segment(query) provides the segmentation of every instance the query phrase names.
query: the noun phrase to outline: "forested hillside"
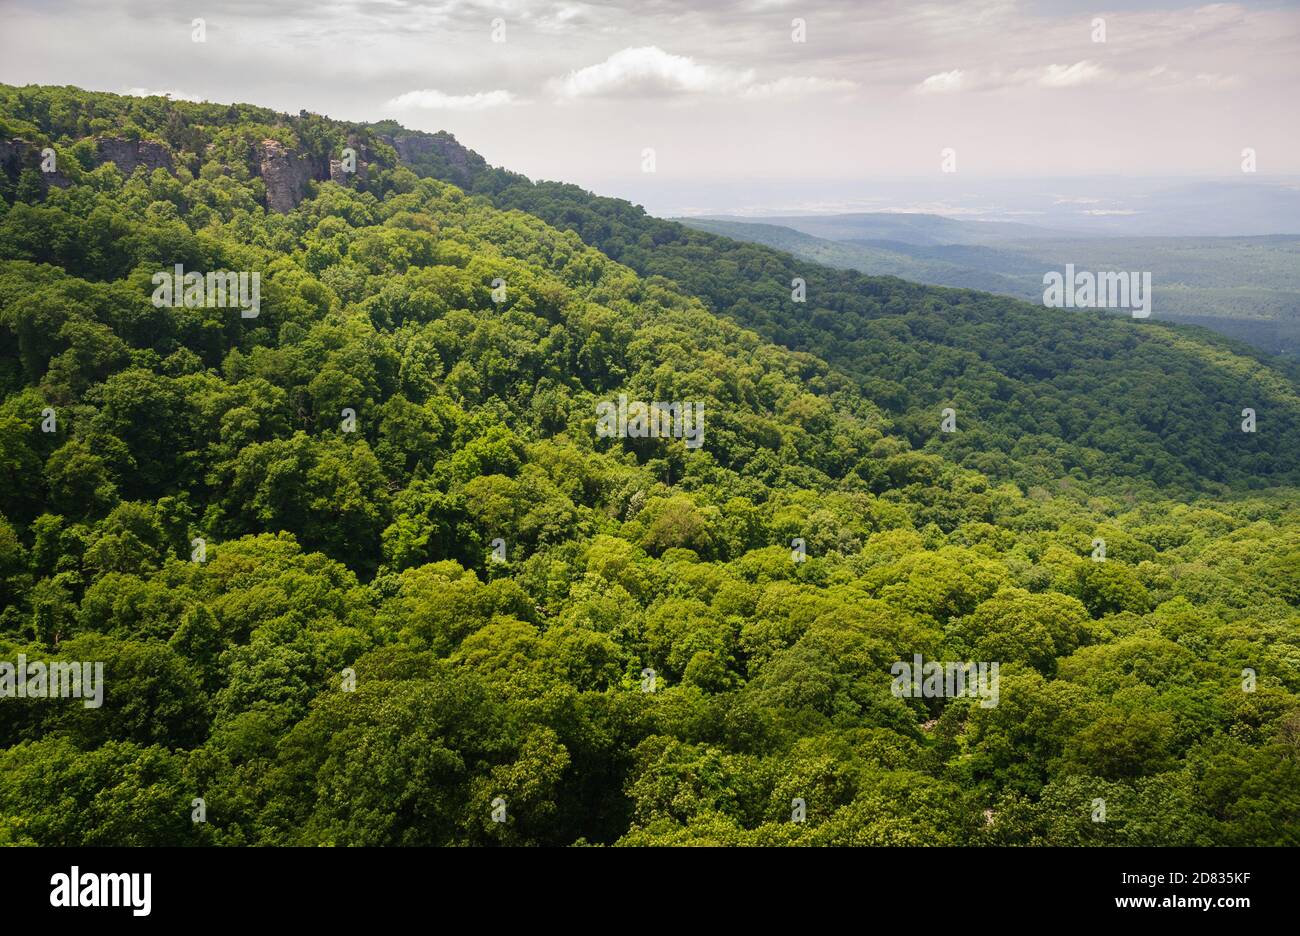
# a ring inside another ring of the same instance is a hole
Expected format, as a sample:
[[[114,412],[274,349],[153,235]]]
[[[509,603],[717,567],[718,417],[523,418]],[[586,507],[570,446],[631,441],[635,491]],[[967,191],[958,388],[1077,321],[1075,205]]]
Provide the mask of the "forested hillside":
[[[0,697],[0,844],[375,844],[1300,844],[1300,506],[1296,494],[1300,389],[1294,372],[1226,341],[1164,325],[1055,312],[997,297],[834,271],[650,217],[629,204],[495,170],[448,138],[252,108],[0,85],[0,596],[0,660],[102,661],[103,700]],[[600,403],[692,400],[707,413],[698,450],[675,438],[602,438],[596,428]],[[998,662],[998,698],[900,698],[890,667],[916,658]],[[177,266],[260,273],[259,309],[154,302],[156,276]],[[791,302],[791,278],[806,279],[808,302]],[[1257,431],[1242,432],[1242,408],[1257,411]],[[50,148],[58,169],[34,164]]]
[[[1012,240],[1005,235],[976,242],[966,229],[981,226],[969,221],[944,243],[852,239],[829,240],[786,225],[817,229],[819,225],[796,219],[762,219],[763,224],[737,220],[685,218],[682,224],[730,238],[767,245],[819,264],[937,285],[992,291],[1042,305],[1044,273],[1070,262],[1085,270],[1145,270],[1152,273],[1154,317],[1160,320],[1203,326],[1269,353],[1300,358],[1300,238],[1290,235],[1259,237],[1108,237],[1064,238],[1047,230],[1032,239]],[[825,224],[833,233],[836,215]],[[930,237],[928,229],[915,239]]]
[[[1120,492],[1144,481],[1204,489],[1207,481],[1295,483],[1300,462],[1300,401],[1295,394],[1300,368],[1295,361],[1274,360],[1260,370],[1257,353],[1236,341],[1150,319],[1136,320],[1054,309],[967,290],[950,290],[823,267],[764,246],[743,243],[649,216],[625,201],[594,196],[573,185],[530,181],[504,170],[481,168],[473,185],[501,207],[521,209],[577,233],[586,242],[644,275],[669,278],[722,314],[790,349],[812,352],[852,377],[916,447],[935,452],[955,441],[945,454],[988,475],[1034,485],[1065,474]],[[1265,399],[1278,434],[1242,439],[1238,426],[1247,398]],[[967,433],[952,441],[933,433],[936,411],[949,405],[962,415]],[[806,302],[791,301],[795,277],[806,282]]]
[[[688,227],[733,239],[765,245],[815,263],[839,269],[851,269],[877,276],[891,276],[934,285],[976,289],[1032,300],[1042,297],[1041,279],[1036,281],[1037,288],[1031,292],[1005,274],[950,261],[944,254],[953,245],[921,246],[900,242],[846,242],[831,240],[763,219],[759,221],[701,218],[683,218],[678,221]],[[958,249],[964,252],[999,253],[992,248],[983,246],[967,247],[963,245]],[[1043,264],[1023,262],[1025,269],[1017,272],[1042,274]]]

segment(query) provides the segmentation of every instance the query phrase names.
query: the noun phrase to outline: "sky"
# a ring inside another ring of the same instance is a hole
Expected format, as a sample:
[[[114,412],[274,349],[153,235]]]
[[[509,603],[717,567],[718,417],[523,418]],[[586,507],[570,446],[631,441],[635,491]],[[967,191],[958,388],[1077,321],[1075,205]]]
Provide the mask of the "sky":
[[[1241,177],[1242,150],[1253,149],[1259,175],[1300,174],[1300,122],[1295,101],[1300,75],[1300,6],[1295,2],[1186,3],[1170,2],[1083,3],[1072,0],[620,0],[611,3],[541,0],[0,0],[0,82],[70,84],[94,90],[252,103],[296,113],[300,108],[352,121],[393,118],[414,129],[449,131],[490,161],[536,178],[572,181],[604,194],[628,196],[659,213],[821,210],[892,207],[886,180],[910,180],[908,205],[944,204],[999,179]],[[193,42],[195,18],[202,18],[205,42]],[[1062,197],[1092,197],[1083,187]]]

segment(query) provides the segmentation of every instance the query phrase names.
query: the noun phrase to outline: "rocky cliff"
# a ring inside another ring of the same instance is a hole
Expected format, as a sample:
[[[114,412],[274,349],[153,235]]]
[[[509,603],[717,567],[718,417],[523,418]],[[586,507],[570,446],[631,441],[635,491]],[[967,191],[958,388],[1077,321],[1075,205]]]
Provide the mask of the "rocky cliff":
[[[348,136],[347,145],[355,151],[355,168],[353,172],[346,171],[343,159],[331,159],[329,163],[329,180],[341,185],[351,185],[354,178],[363,185],[368,179],[367,169],[372,157],[370,150],[355,136]]]
[[[486,168],[486,163],[482,157],[460,144],[451,134],[442,131],[433,134],[418,132],[401,133],[380,137],[393,147],[401,162],[424,169],[461,187],[467,187],[472,183],[475,172]]]
[[[356,151],[355,171],[346,171],[341,152],[338,158],[315,158],[299,153],[272,139],[264,139],[254,146],[252,169],[266,183],[266,208],[279,213],[288,213],[309,195],[309,183],[328,181],[347,186],[364,185],[368,179],[368,168],[375,155],[358,137],[348,137],[348,145]],[[461,146],[448,134],[411,133],[383,139],[397,150],[403,161],[419,164],[435,161],[464,183],[471,181],[471,160],[480,158]],[[96,166],[112,161],[124,176],[130,176],[139,166],[151,171],[158,169],[174,172],[175,166],[171,150],[165,143],[116,137],[98,137],[93,140]],[[42,144],[20,139],[0,139],[0,171],[15,181],[25,169],[40,170]],[[72,183],[62,172],[41,172],[44,187],[66,187]]]
[[[258,171],[267,186],[267,208],[280,213],[286,213],[298,205],[308,193],[308,184],[312,181],[331,181],[344,186],[352,186],[355,180],[363,184],[367,179],[367,170],[370,154],[366,147],[354,138],[349,138],[348,145],[357,151],[355,172],[345,171],[343,158],[317,159],[291,151],[276,141],[268,139],[258,144],[257,161]]]
[[[160,168],[173,172],[173,160],[169,148],[163,143],[142,140],[136,141],[113,137],[101,137],[95,139],[96,154],[96,164],[101,165],[106,162],[113,162],[124,176],[130,176],[138,166],[143,166],[150,172]]]
[[[352,174],[342,172],[340,160],[318,166],[308,157],[295,153],[274,140],[263,140],[258,146],[255,167],[267,186],[267,208],[282,213],[290,211],[307,196],[309,181],[331,179],[347,185]],[[95,166],[111,161],[124,176],[130,176],[139,166],[151,171],[158,169],[175,172],[172,153],[165,144],[149,141],[135,141],[113,137],[95,138]],[[41,145],[21,139],[0,140],[0,171],[15,180],[24,169],[41,170]],[[41,177],[46,186],[67,187],[71,181],[60,172],[42,172]],[[356,175],[365,181],[365,163],[359,158]],[[339,169],[336,174],[333,165],[339,161]]]
[[[0,140],[0,170],[12,180],[16,180],[24,169],[32,169],[40,172],[40,177],[46,190],[51,187],[66,188],[72,184],[70,179],[63,173],[57,170],[48,172],[42,171],[42,145],[21,139]]]
[[[296,207],[307,194],[309,181],[319,178],[310,159],[289,150],[277,141],[265,139],[258,146],[258,161],[259,173],[266,186],[268,208],[279,213],[286,213]]]
[[[138,167],[143,166],[150,171],[161,168],[169,172],[174,171],[171,153],[165,144],[148,141],[135,141],[113,137],[95,138],[95,166],[112,161],[124,176],[128,176]],[[42,144],[20,139],[0,140],[0,170],[14,180],[26,169],[37,170],[46,188],[52,187],[67,188],[72,182],[62,170],[42,171]],[[60,158],[71,158],[65,155]]]

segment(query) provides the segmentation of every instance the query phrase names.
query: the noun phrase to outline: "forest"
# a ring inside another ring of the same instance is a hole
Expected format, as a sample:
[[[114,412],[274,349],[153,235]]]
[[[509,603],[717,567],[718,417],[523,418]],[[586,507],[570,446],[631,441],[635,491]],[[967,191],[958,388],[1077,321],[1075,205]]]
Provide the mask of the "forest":
[[[1298,366],[1198,328],[1036,307],[1012,298],[862,275],[652,217],[632,204],[492,167],[448,136],[269,110],[47,87],[0,87],[0,662],[103,663],[103,702],[13,695],[0,671],[0,845],[1300,845],[1300,393]],[[596,432],[601,403],[619,399],[694,402],[708,414],[703,444]],[[891,666],[915,660],[997,662],[998,700],[892,692]],[[175,269],[258,274],[260,308],[153,303],[154,275]],[[282,152],[313,170],[279,211]],[[359,155],[357,172],[332,171],[346,149]]]
[[[764,244],[819,264],[944,286],[968,288],[1013,296],[1042,305],[1044,272],[1060,266],[1066,258],[1083,268],[1097,270],[1146,270],[1152,272],[1158,319],[1198,325],[1241,340],[1268,353],[1300,357],[1300,237],[1285,235],[1242,237],[1094,237],[1069,239],[1045,230],[1038,237],[1021,239],[1014,224],[984,223],[982,227],[1011,227],[1012,232],[977,242],[968,230],[981,224],[972,221],[948,234],[943,229],[903,235],[925,243],[843,237],[829,240],[784,225],[793,222],[815,227],[799,219],[762,219],[762,223],[717,219],[683,218],[682,224],[738,240]],[[948,219],[922,215],[928,222]],[[844,235],[855,234],[846,222]]]

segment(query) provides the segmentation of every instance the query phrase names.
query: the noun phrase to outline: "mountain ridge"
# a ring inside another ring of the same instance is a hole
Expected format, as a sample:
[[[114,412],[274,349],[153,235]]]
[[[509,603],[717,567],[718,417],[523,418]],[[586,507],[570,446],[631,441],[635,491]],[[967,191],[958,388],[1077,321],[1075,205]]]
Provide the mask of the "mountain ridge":
[[[957,290],[938,289],[813,265],[777,251],[741,244],[648,216],[638,205],[594,195],[569,183],[538,182],[492,166],[449,134],[402,130],[394,121],[365,124],[334,121],[302,112],[296,117],[257,108],[90,95],[96,106],[119,108],[121,122],[136,135],[172,137],[192,172],[205,160],[222,159],[227,169],[258,179],[257,148],[274,139],[294,156],[325,167],[346,144],[358,145],[361,165],[396,172],[401,159],[386,139],[399,140],[416,161],[409,169],[455,184],[503,209],[518,209],[556,226],[646,277],[664,276],[720,314],[791,350],[810,352],[853,379],[915,446],[1024,484],[1042,483],[1072,474],[1111,484],[1203,485],[1298,477],[1300,412],[1292,402],[1300,369],[1274,358],[1243,386],[1235,382],[1255,354],[1240,344],[1176,329],[1177,340],[1154,342],[1170,325],[1069,313]],[[1271,433],[1241,442],[1232,437],[1239,410],[1251,404],[1270,413]],[[1101,392],[1081,399],[1075,370],[1050,343],[1062,340],[1081,352]],[[963,412],[971,432],[947,441],[929,427],[948,404]],[[47,127],[51,139],[70,139],[97,119],[85,113]],[[1138,448],[1124,454],[1107,453],[1115,419]],[[789,301],[795,279],[807,282],[808,302]],[[1145,377],[1149,392],[1137,392],[1133,374],[1149,374],[1154,360],[1162,373]],[[346,183],[357,189],[376,183],[357,172]],[[1088,419],[1066,412],[1086,398]],[[222,132],[220,121],[240,120],[239,133]],[[1048,404],[1043,414],[1026,407],[1031,397]],[[201,153],[183,148],[209,134]],[[1045,457],[1029,454],[1036,445],[1053,453]],[[905,343],[897,352],[884,349],[899,339]],[[1024,400],[1009,409],[1000,398]],[[23,88],[5,92],[21,101]]]

